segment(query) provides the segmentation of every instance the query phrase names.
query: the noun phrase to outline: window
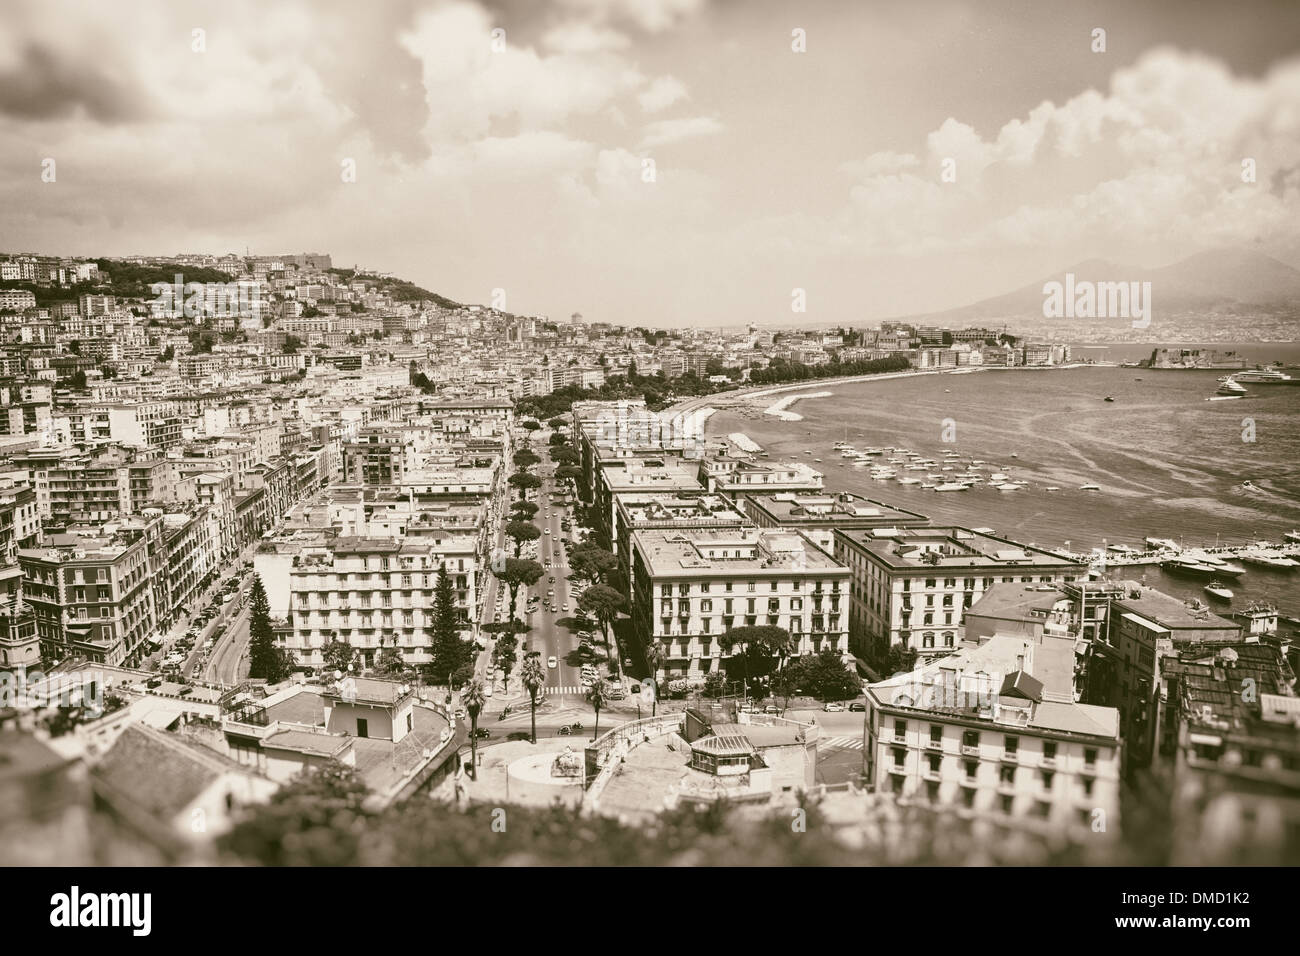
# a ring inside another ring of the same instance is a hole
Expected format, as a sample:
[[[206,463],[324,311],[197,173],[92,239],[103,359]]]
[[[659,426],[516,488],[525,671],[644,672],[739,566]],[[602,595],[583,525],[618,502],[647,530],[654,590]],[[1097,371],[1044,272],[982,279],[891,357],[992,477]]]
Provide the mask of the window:
[[[1004,744],[1004,748],[1007,755],[1015,755],[1018,750],[1018,737],[1014,736],[1006,736]]]
[[[1094,785],[1094,780],[1089,777],[1083,777],[1082,780],[1084,792],[1085,796],[1092,796]]]
[[[925,588],[930,589],[934,588],[936,585],[936,578],[926,578],[925,581]]]
[[[1041,772],[1041,779],[1043,790],[1051,790],[1054,779],[1054,772],[1045,770]]]
[[[962,801],[964,806],[969,809],[974,808],[974,801],[976,792],[974,788],[962,788]]]
[[[1013,815],[1014,799],[1013,795],[1003,795],[1000,800],[1002,812],[1006,815]]]
[[[905,763],[906,750],[901,748],[894,748],[892,752],[894,764],[895,767],[903,767]]]
[[[896,720],[894,731],[896,737],[902,737],[906,736],[907,728],[907,724],[906,720]]]
[[[929,768],[931,772],[937,774],[941,772],[942,757],[932,753],[929,757]]]
[[[1007,784],[1014,784],[1016,767],[1009,765],[1004,765],[1000,767],[1000,783]]]
[[[1086,748],[1084,752],[1084,761],[1086,766],[1091,767],[1096,764],[1097,754],[1097,750],[1094,748]]]
[[[980,733],[977,731],[963,731],[962,742],[963,747],[979,747]]]
[[[932,743],[941,743],[943,734],[942,725],[930,725],[930,739]]]
[[[411,732],[413,729],[413,716],[410,712],[406,716],[406,728],[407,732]]]
[[[361,718],[357,718],[357,736],[360,738],[368,738],[368,720]]]
[[[1056,742],[1050,741],[1045,741],[1043,745],[1043,758],[1049,760],[1054,760],[1057,755],[1057,750],[1058,746]]]

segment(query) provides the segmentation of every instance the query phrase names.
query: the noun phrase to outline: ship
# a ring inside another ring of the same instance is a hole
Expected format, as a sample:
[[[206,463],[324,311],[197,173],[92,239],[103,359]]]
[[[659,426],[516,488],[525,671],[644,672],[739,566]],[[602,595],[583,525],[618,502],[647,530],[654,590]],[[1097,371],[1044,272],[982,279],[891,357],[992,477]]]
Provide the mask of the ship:
[[[1239,396],[1247,394],[1247,389],[1232,378],[1228,377],[1223,380],[1217,390],[1217,394],[1229,396]]]
[[[1161,569],[1172,575],[1213,579],[1220,577],[1238,578],[1242,574],[1235,568],[1218,566],[1191,559],[1174,559],[1160,562]]]
[[[1233,378],[1238,381],[1251,384],[1267,384],[1300,385],[1300,379],[1294,378],[1272,366],[1244,370],[1235,374]]]

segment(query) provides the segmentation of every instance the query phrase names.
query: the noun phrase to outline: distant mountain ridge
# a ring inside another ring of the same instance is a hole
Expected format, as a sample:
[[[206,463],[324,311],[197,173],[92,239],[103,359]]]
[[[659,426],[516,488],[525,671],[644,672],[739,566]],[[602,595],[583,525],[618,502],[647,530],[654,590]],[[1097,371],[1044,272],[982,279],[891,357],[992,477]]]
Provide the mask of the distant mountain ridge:
[[[1097,259],[1083,261],[1014,291],[944,311],[906,316],[907,320],[943,325],[1003,319],[1043,319],[1044,285],[1049,282],[1063,283],[1068,272],[1076,282],[1150,282],[1153,307],[1158,315],[1193,311],[1230,314],[1248,312],[1283,313],[1300,311],[1300,271],[1263,253],[1237,249],[1220,249],[1198,253],[1162,268],[1144,270]]]

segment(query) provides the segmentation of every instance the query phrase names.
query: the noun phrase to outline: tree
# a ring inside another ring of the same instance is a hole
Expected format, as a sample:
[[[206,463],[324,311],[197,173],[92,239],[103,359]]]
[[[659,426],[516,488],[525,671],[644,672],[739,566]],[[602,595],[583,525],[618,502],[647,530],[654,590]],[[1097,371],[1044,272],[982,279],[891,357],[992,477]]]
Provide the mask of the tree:
[[[583,543],[570,548],[569,559],[569,576],[588,586],[601,583],[619,568],[619,558],[612,552],[593,544]]]
[[[531,715],[531,729],[532,743],[536,744],[536,709],[540,701],[540,692],[546,681],[546,675],[541,663],[539,653],[533,653],[526,658],[521,669],[520,678],[524,686],[528,690]]]
[[[483,684],[479,679],[473,678],[462,688],[461,695],[462,702],[471,721],[471,778],[477,781],[477,731],[478,719],[486,700]]]
[[[887,675],[909,672],[914,669],[918,654],[916,649],[907,647],[901,644],[891,645],[885,657],[884,668]]]
[[[284,354],[295,354],[302,346],[302,340],[294,335],[287,335],[285,339],[284,345],[282,350]]]
[[[250,678],[264,679],[271,683],[277,683],[287,678],[291,672],[294,662],[291,654],[286,649],[275,647],[273,628],[270,620],[268,599],[260,575],[254,574],[250,592],[249,642]]]
[[[444,563],[440,570],[435,589],[431,657],[428,672],[431,681],[438,684],[451,683],[452,675],[460,668],[473,660],[473,645],[461,637],[461,618],[452,581]]]
[[[561,432],[557,432],[552,434],[548,440],[548,444],[553,448],[566,445],[568,440],[565,434]]]
[[[525,429],[530,435],[542,428],[541,424],[535,420],[527,419],[521,422],[521,427]]]
[[[331,639],[323,649],[324,669],[331,673],[336,671],[345,673],[356,664],[356,651],[349,643],[336,639]]]
[[[815,655],[806,655],[798,659],[800,686],[819,700],[824,701],[852,699],[862,693],[862,682],[843,662],[837,652],[827,649]]]
[[[525,448],[520,450],[515,453],[512,460],[518,469],[523,470],[531,467],[537,464],[541,461],[541,457],[529,449]]]
[[[572,465],[576,464],[581,460],[578,452],[570,446],[566,445],[556,445],[549,450],[550,457],[552,461],[560,465]]]
[[[173,346],[169,345],[159,354],[160,361],[169,362],[173,360],[175,356],[175,350]]]
[[[378,676],[390,679],[399,679],[406,675],[408,668],[396,645],[396,639],[391,647],[381,647],[376,659],[374,669]]]
[[[620,681],[622,677],[621,653],[610,650],[611,628],[618,615],[626,606],[626,600],[619,592],[603,584],[595,584],[585,590],[579,598],[577,605],[581,612],[600,621],[604,632],[606,651],[613,654],[617,664]]]
[[[542,486],[542,481],[538,476],[523,471],[519,471],[509,477],[508,482],[510,486],[519,490],[519,500],[525,500],[527,496],[527,492],[538,488]]]
[[[781,711],[782,717],[789,704],[789,700],[800,687],[799,681],[802,677],[801,668],[796,660],[789,666],[783,668],[773,675],[769,685],[772,695],[782,698]]]
[[[369,790],[356,770],[337,761],[331,760],[323,765],[305,769],[274,793],[266,804],[252,806],[233,828],[218,839],[218,846],[224,851],[274,866],[344,866],[354,861],[368,816],[363,806]]]
[[[529,521],[535,517],[539,509],[537,503],[526,501],[518,500],[512,503],[510,517],[512,520],[523,521]]]
[[[493,572],[510,590],[510,608],[511,620],[515,619],[518,589],[525,585],[530,587],[540,579],[545,571],[540,564],[528,559],[509,558],[493,566]]]
[[[755,659],[756,669],[760,672],[757,677],[773,669],[763,663],[771,664],[789,654],[792,644],[789,632],[782,628],[766,625],[732,628],[720,635],[719,642],[724,652],[730,654],[738,648],[743,680],[747,687],[750,671],[751,654]]]
[[[598,678],[586,692],[585,698],[592,707],[595,714],[595,724],[593,730],[593,741],[599,736],[598,729],[600,712],[605,705],[608,695],[608,688],[605,680]]]
[[[525,521],[509,521],[504,528],[505,535],[514,542],[516,558],[520,557],[522,547],[525,542],[534,541],[540,538],[542,534],[541,530],[533,523]]]
[[[570,480],[577,481],[583,474],[582,469],[574,465],[562,465],[556,469],[555,476],[559,481]]]
[[[555,430],[564,427],[566,423],[565,419],[560,417],[554,417],[549,420],[548,424],[551,429]]]
[[[726,684],[726,674],[721,670],[716,670],[706,674],[703,687],[703,696],[711,698],[720,698],[725,694]]]
[[[667,658],[667,649],[662,640],[656,639],[645,651],[646,662],[650,671],[650,675],[657,686],[659,682],[659,672]],[[652,716],[657,715],[658,686],[653,699],[652,710]]]

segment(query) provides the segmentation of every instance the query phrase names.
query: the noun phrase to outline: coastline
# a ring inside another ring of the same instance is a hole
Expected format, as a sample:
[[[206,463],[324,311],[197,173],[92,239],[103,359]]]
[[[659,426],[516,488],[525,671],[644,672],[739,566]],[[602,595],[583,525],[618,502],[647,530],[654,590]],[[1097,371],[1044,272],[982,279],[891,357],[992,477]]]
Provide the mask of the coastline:
[[[772,416],[788,422],[803,421],[803,415],[793,412],[787,411],[788,407],[803,399],[831,397],[834,393],[830,391],[822,391],[817,393],[793,395],[780,400],[764,410],[764,414]]]

